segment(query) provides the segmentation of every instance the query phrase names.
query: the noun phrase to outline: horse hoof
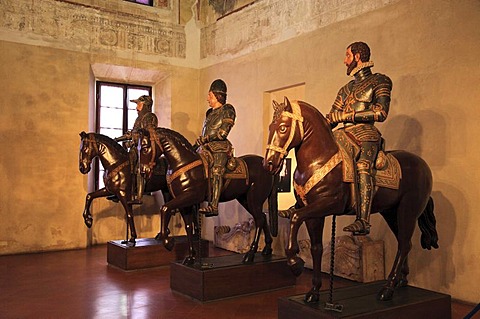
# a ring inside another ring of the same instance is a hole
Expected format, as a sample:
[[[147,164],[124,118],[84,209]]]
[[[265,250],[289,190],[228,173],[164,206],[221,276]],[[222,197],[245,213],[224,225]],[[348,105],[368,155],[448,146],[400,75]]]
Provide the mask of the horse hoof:
[[[292,272],[296,277],[300,276],[304,269],[304,264],[305,264],[304,260],[299,257],[294,257],[294,258],[289,260],[287,263],[290,268]]]
[[[377,295],[377,300],[382,301],[388,301],[392,299],[393,298],[394,290],[393,288],[387,287],[383,287],[379,292]]]
[[[248,252],[247,252],[243,258],[243,259],[242,263],[246,264],[253,263],[254,261],[255,253],[254,253],[250,251]]]
[[[406,287],[408,284],[408,280],[406,279],[401,279],[396,286],[397,287]]]
[[[304,302],[309,303],[317,303],[319,300],[319,294],[317,290],[316,292],[313,288],[305,295],[304,300]]]
[[[195,262],[195,257],[189,256],[185,258],[182,263],[184,265],[193,265]]]
[[[175,243],[175,242],[174,238],[167,238],[165,239],[164,240],[164,246],[168,251],[172,251],[174,247]]]
[[[90,216],[83,216],[85,225],[89,228],[91,228],[93,223],[93,218]]]
[[[268,256],[272,255],[273,251],[274,250],[270,247],[265,247],[262,251],[262,255],[267,256]]]

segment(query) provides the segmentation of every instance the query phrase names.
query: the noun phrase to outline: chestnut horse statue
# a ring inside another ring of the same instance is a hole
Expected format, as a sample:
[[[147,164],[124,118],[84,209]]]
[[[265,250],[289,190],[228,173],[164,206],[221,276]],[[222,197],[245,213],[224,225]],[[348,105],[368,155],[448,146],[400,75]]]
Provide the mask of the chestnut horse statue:
[[[167,222],[172,210],[199,204],[207,200],[209,192],[209,182],[206,168],[208,164],[205,160],[180,133],[166,128],[157,128],[153,130],[141,130],[139,156],[141,171],[148,176],[154,163],[159,156],[164,155],[169,166],[167,180],[173,199],[167,202],[162,208],[163,227],[163,239],[166,247],[170,246],[170,240]],[[253,216],[255,223],[255,235],[248,251],[243,258],[244,263],[254,262],[254,256],[257,251],[261,233],[263,230],[265,241],[265,246],[262,252],[263,255],[272,255],[272,237],[266,216],[262,210],[263,203],[268,199],[269,214],[270,218],[277,218],[277,187],[275,182],[277,177],[273,176],[263,169],[263,157],[255,155],[246,155],[239,158],[244,161],[247,172],[244,177],[238,178],[225,176],[225,181],[220,198],[221,203],[235,199]],[[274,230],[273,235],[277,235]]]
[[[297,196],[298,209],[294,210],[290,217],[290,231],[288,243],[285,249],[288,263],[294,273],[298,275],[303,271],[304,261],[298,256],[299,250],[297,239],[299,227],[305,222],[311,242],[311,251],[314,271],[311,290],[305,294],[305,302],[318,302],[321,283],[321,264],[323,248],[322,240],[325,217],[331,215],[339,215],[354,214],[351,187],[349,183],[343,181],[343,160],[331,161],[337,158],[340,150],[327,120],[316,108],[302,101],[290,101],[286,98],[283,104],[274,103],[275,114],[269,129],[268,144],[264,161],[264,168],[273,174],[279,171],[289,150],[295,149],[297,164],[293,179],[295,184],[305,188],[303,196]],[[396,237],[398,244],[396,257],[386,283],[378,293],[377,300],[392,300],[395,288],[407,285],[407,276],[409,272],[407,257],[412,246],[411,241],[417,219],[421,232],[421,244],[424,249],[438,248],[438,238],[435,226],[436,222],[433,212],[433,201],[431,197],[432,183],[432,174],[427,164],[420,157],[405,151],[386,152],[393,155],[400,164],[401,174],[398,189],[379,187],[373,199],[372,210],[381,214]]]
[[[79,158],[79,169],[82,174],[87,174],[91,169],[91,163],[94,158],[98,156],[105,171],[103,178],[105,187],[86,195],[85,207],[83,214],[84,221],[87,227],[91,228],[93,220],[90,210],[93,199],[111,195],[115,195],[124,208],[126,214],[127,228],[127,237],[125,242],[134,243],[137,237],[132,210],[132,205],[127,202],[131,199],[132,183],[132,179],[131,166],[128,151],[118,143],[109,137],[98,133],[90,133],[80,132],[81,137]],[[162,191],[165,201],[169,199],[169,194],[166,179],[166,163],[162,163],[165,158],[160,158],[155,169],[159,174],[154,174],[152,178],[148,180],[145,186],[145,192]],[[128,228],[130,228],[130,239],[128,239]]]

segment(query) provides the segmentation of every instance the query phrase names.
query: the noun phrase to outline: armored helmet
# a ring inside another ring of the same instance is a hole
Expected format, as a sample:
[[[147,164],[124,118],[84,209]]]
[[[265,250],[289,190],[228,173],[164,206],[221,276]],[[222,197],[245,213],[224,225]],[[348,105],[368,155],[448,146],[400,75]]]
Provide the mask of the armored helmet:
[[[216,80],[212,82],[209,91],[215,93],[227,94],[227,87],[224,81],[220,79],[216,79]]]
[[[152,110],[153,101],[151,97],[147,95],[143,95],[138,98],[129,101],[132,102],[137,103],[142,102],[144,103],[144,107],[150,111]]]

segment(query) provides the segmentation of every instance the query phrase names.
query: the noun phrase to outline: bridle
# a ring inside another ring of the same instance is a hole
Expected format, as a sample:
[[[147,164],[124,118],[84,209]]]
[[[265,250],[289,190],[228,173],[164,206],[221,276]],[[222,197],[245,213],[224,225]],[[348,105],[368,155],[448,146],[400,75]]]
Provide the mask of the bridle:
[[[295,135],[297,125],[299,127],[300,135],[300,139],[303,140],[304,136],[304,128],[303,124],[304,120],[303,116],[302,116],[300,107],[296,101],[292,101],[290,104],[292,108],[292,112],[285,111],[285,110],[281,113],[280,117],[288,117],[292,119],[292,123],[289,136],[284,146],[280,147],[270,144],[268,144],[266,148],[269,150],[280,153],[283,157],[283,158],[287,156],[290,145]]]
[[[89,133],[85,139],[83,140],[84,144],[86,141],[89,148],[89,150],[87,154],[87,163],[89,163],[91,162],[93,157],[92,154],[92,149],[95,150],[95,151],[98,156],[99,152],[99,151],[96,138],[94,137],[93,133]]]

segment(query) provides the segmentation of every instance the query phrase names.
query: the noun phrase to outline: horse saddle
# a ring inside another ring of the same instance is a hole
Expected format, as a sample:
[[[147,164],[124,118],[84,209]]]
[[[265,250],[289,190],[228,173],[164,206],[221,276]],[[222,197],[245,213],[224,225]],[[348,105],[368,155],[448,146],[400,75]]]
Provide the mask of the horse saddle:
[[[229,156],[227,162],[226,166],[226,170],[223,176],[224,180],[239,179],[245,179],[248,185],[248,171],[247,166],[244,160],[240,158]],[[198,152],[200,156],[204,166],[205,176],[209,179],[212,177],[210,168],[213,166],[213,157],[210,151],[203,148],[200,148]]]
[[[383,187],[393,189],[399,189],[400,180],[402,176],[401,167],[397,159],[393,155],[380,149],[375,164],[375,175],[374,173],[375,185],[378,187]],[[350,139],[344,130],[336,130],[333,134],[341,152],[343,164],[343,181],[349,183],[353,183],[355,179],[355,175],[356,171],[354,161],[360,150],[360,147]]]

